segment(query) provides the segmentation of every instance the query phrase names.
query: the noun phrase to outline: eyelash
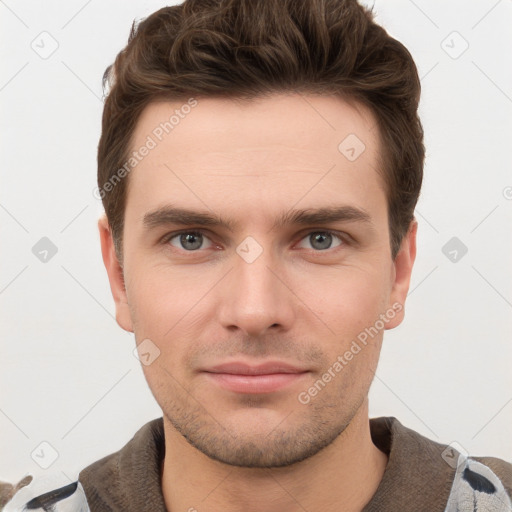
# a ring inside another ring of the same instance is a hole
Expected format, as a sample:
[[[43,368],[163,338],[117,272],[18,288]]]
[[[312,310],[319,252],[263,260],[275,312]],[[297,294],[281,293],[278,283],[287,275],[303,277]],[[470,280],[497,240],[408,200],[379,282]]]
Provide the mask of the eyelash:
[[[344,233],[327,229],[315,229],[307,232],[299,240],[299,242],[312,234],[317,233],[327,234],[339,239],[340,245],[323,250],[307,249],[320,254],[330,252],[343,246],[349,244],[348,235]],[[166,235],[161,239],[161,243],[165,245],[169,244],[170,240],[182,234],[200,234],[206,237],[214,244],[216,244],[210,238],[207,231],[200,229],[189,229],[170,233]],[[200,252],[200,249],[193,251],[188,251],[184,249],[180,249],[184,252],[191,253]]]

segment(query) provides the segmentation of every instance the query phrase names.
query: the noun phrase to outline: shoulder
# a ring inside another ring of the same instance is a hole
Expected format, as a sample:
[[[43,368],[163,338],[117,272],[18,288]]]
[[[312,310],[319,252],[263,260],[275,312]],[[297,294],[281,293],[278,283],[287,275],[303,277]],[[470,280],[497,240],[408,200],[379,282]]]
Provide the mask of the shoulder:
[[[375,445],[384,452],[388,454],[389,460],[383,479],[375,496],[378,506],[367,510],[396,510],[392,508],[399,502],[398,510],[410,510],[417,506],[419,498],[430,505],[432,510],[448,512],[512,512],[512,464],[501,459],[492,457],[479,457],[461,453],[452,444],[448,445],[430,439],[403,425],[394,416],[370,419],[372,439]],[[387,504],[389,495],[393,497],[392,503]],[[382,503],[386,503],[388,508],[379,507]]]
[[[510,496],[512,496],[512,464],[499,458],[491,457],[472,457],[472,461],[473,460],[489,468],[500,480]]]
[[[512,464],[500,459],[491,457],[473,457],[460,454],[458,455],[456,472],[453,481],[449,498],[445,512],[471,511],[500,512],[512,512]]]
[[[17,512],[50,510],[54,512],[90,512],[90,510],[143,510],[148,503],[152,506],[151,510],[165,510],[159,484],[160,474],[160,467],[165,451],[163,428],[163,419],[159,418],[148,423],[141,428],[126,445],[119,450],[98,460],[81,470],[76,480],[69,480],[63,473],[36,478],[28,477],[24,480],[27,485],[17,487],[6,484],[6,501],[10,500],[1,512]]]
[[[29,483],[17,489],[14,495],[9,497],[10,499],[3,509],[3,512],[24,512],[30,510],[38,511],[47,510],[54,512],[65,512],[69,511],[78,512],[90,512],[85,495],[84,491],[79,481],[70,481],[63,475],[56,474],[38,478],[26,477]]]
[[[405,427],[397,422],[393,425],[398,435],[405,434],[415,440],[413,444],[421,450],[434,456],[440,467],[447,465],[453,469],[449,498],[445,512],[452,512],[469,510],[490,512],[495,511],[512,512],[512,464],[502,459],[493,457],[475,456],[460,452],[451,445],[441,444],[427,438],[412,430]]]

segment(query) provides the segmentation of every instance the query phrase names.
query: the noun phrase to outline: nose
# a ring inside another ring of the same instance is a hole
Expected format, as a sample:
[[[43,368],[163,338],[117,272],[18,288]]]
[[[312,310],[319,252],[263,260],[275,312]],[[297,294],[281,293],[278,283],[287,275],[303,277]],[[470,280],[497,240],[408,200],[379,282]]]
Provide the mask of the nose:
[[[295,314],[294,297],[287,284],[284,270],[276,258],[273,258],[269,251],[264,250],[254,261],[246,260],[238,254],[234,254],[233,261],[233,267],[224,280],[222,288],[218,313],[220,321],[223,327],[233,331],[239,329],[247,336],[255,337],[262,336],[270,329],[280,330],[284,331],[290,329],[293,323]]]

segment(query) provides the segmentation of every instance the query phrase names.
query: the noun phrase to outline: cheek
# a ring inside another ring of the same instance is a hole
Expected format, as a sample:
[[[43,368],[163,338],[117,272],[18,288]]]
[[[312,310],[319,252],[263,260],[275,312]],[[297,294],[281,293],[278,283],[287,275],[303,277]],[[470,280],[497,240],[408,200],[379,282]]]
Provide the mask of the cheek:
[[[213,295],[209,293],[219,280],[218,275],[212,275],[211,269],[196,270],[192,272],[184,266],[172,268],[161,264],[153,266],[140,267],[140,271],[134,275],[128,294],[137,344],[148,338],[157,346],[158,358],[151,364],[143,367],[144,374],[154,394],[158,394],[160,389],[190,381],[191,376],[188,358],[190,353],[196,353],[206,330],[210,328],[215,310],[211,303]]]
[[[304,298],[304,302],[335,334],[336,338],[354,337],[360,332],[373,325],[385,309],[389,295],[389,284],[385,279],[383,270],[375,266],[361,267],[347,266],[328,273],[307,276],[302,275],[297,277],[296,289],[300,290],[297,295]]]
[[[191,272],[179,267],[173,268],[162,265],[140,267],[138,271],[133,273],[133,279],[127,286],[128,298],[132,310],[136,316],[135,323],[141,335],[148,337],[152,336],[161,340],[186,324],[198,303],[215,284],[216,280],[208,271],[202,272],[197,271]]]

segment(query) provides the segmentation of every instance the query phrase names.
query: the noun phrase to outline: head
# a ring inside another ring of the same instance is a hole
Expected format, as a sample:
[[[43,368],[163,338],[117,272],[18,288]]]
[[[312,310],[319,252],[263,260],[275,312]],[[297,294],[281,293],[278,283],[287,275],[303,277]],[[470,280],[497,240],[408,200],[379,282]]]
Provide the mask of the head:
[[[313,455],[337,438],[365,404],[380,350],[383,331],[397,326],[402,320],[415,249],[414,209],[421,186],[424,154],[423,133],[417,112],[421,84],[410,53],[373,21],[372,13],[351,0],[186,1],[182,5],[163,8],[132,28],[129,43],[103,77],[108,87],[98,153],[98,185],[107,216],[99,222],[104,259],[121,327],[135,333],[136,342],[149,350],[151,362],[142,368],[168,425],[209,457],[234,465],[266,467],[288,465]],[[241,388],[226,377],[224,364],[258,366],[268,363],[295,374],[274,382],[274,387]]]

